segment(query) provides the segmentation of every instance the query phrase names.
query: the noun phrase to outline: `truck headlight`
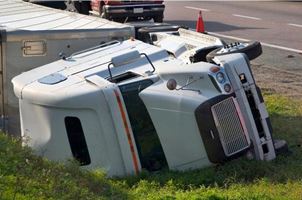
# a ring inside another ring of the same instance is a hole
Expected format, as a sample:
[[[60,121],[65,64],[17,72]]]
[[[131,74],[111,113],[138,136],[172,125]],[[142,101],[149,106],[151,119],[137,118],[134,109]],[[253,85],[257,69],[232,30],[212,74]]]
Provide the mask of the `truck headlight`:
[[[232,88],[230,84],[229,85],[228,83],[224,85],[224,88],[225,92],[229,93],[230,91],[231,93]]]
[[[224,83],[225,81],[225,77],[223,73],[221,72],[219,72],[216,74],[216,78],[219,83]]]

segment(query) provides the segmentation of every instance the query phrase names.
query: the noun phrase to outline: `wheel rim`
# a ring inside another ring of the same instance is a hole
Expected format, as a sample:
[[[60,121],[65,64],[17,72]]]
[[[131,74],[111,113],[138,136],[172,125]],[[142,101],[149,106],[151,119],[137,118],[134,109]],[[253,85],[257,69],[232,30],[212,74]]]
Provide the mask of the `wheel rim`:
[[[250,44],[246,43],[234,42],[236,43],[233,43],[226,45],[218,51],[217,50],[217,54],[229,53],[232,52],[240,50],[248,46]]]

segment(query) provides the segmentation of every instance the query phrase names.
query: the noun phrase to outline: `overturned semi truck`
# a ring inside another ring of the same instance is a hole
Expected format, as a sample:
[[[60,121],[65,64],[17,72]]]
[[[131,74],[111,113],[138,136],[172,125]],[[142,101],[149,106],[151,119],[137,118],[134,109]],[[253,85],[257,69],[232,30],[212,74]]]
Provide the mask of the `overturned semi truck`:
[[[153,171],[168,168],[172,170],[186,170],[200,168],[227,161],[236,157],[248,154],[259,160],[271,160],[276,157],[269,119],[260,90],[256,85],[251,70],[248,57],[241,53],[222,54],[212,58],[210,62],[187,60],[188,50],[181,54],[174,54],[162,47],[165,43],[154,45],[131,39],[123,42],[114,41],[74,54],[68,57],[21,74],[13,78],[14,91],[19,100],[22,136],[26,138],[26,144],[33,148],[37,154],[42,155],[52,160],[63,161],[74,157],[85,168],[102,168],[111,176],[120,176],[139,173],[143,169]],[[193,51],[200,54],[202,50]]]

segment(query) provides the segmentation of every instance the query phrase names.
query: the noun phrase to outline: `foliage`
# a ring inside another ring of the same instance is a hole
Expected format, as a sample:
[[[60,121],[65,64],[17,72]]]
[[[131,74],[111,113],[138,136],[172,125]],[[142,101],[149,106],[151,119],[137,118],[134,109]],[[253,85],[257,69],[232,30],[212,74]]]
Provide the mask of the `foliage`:
[[[117,187],[112,187],[108,179],[105,178],[105,174],[103,172],[99,171],[90,172],[79,168],[77,163],[71,161],[66,165],[48,161],[40,157],[34,156],[29,148],[25,148],[21,147],[21,140],[16,139],[0,133],[0,200],[10,199],[8,200],[17,199],[15,200],[24,199],[105,199],[109,196],[116,199],[126,198],[127,194]]]
[[[220,199],[302,199],[302,153],[301,149],[302,139],[302,103],[276,95],[265,95],[266,104],[270,114],[274,130],[274,137],[287,140],[291,153],[278,156],[273,162],[263,162],[242,158],[217,166],[186,172],[163,171],[154,173],[142,172],[139,176],[122,178],[107,178],[101,170],[91,171],[80,169],[76,163],[72,161],[65,165],[49,161],[33,154],[29,148],[20,147],[21,140],[10,137],[4,134],[0,134],[0,199],[14,199],[18,200],[41,199],[163,199],[167,200],[174,199],[209,199],[213,200]]]

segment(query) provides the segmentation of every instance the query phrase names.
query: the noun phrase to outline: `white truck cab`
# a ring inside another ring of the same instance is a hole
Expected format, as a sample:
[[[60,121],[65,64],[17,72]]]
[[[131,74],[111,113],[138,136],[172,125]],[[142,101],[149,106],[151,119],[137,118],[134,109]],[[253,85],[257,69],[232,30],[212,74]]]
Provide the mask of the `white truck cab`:
[[[272,160],[276,156],[271,134],[269,120],[260,91],[256,85],[246,56],[239,53],[217,56],[212,63],[205,62],[187,63],[182,59],[170,55],[166,49],[131,39],[123,42],[112,42],[70,56],[66,58],[23,73],[12,80],[15,94],[19,99],[22,135],[28,139],[26,144],[33,148],[39,154],[53,160],[65,161],[73,157],[83,166],[89,168],[102,168],[111,176],[122,176],[130,174],[137,174],[143,169],[153,171],[168,168],[174,170],[186,170],[200,168],[226,161],[250,152],[258,160]]]

